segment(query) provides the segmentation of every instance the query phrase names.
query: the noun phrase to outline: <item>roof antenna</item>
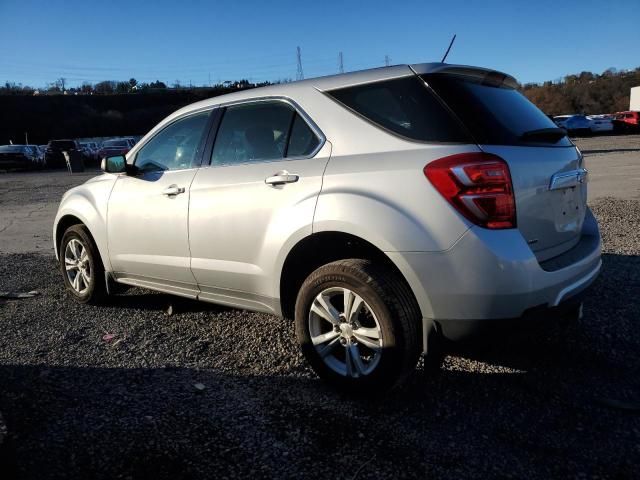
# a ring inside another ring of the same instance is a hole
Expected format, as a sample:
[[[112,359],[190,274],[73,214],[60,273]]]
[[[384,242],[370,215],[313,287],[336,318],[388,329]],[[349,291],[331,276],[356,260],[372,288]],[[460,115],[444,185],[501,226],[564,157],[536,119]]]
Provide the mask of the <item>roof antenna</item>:
[[[456,38],[457,34],[454,34],[449,45],[447,50],[441,61],[441,63],[444,63],[449,53]]]

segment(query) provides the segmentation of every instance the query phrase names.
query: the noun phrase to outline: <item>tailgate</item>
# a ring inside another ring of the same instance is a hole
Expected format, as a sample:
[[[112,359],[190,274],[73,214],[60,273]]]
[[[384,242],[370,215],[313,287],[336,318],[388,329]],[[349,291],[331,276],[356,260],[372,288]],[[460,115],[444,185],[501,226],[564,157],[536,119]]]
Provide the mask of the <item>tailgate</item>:
[[[515,196],[517,221],[517,226],[540,262],[559,255],[577,244],[579,240],[586,211],[587,188],[586,183],[586,172],[582,167],[582,161],[580,155],[575,147],[530,147],[483,145],[483,150],[501,157],[509,164]]]
[[[514,189],[517,226],[540,262],[561,254],[578,243],[586,210],[586,170],[582,169],[582,160],[579,152],[566,136],[565,132],[518,91],[518,85],[514,78],[502,73],[469,67],[441,66],[435,72],[422,74],[422,78],[444,101],[467,129],[483,151],[500,156],[509,166]]]

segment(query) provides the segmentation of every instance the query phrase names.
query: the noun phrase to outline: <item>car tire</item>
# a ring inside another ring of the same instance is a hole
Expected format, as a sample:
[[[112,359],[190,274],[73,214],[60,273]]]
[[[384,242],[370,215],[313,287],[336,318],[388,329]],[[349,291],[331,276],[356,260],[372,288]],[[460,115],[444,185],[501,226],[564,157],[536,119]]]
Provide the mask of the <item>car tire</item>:
[[[373,392],[382,393],[398,385],[414,370],[421,351],[421,314],[415,298],[405,281],[393,269],[362,259],[346,259],[324,265],[309,275],[298,292],[295,309],[295,324],[296,336],[305,357],[317,374],[335,387],[356,392]]]
[[[83,304],[87,303],[94,304],[101,303],[107,295],[105,280],[104,269],[100,255],[94,242],[86,227],[82,225],[73,225],[66,230],[61,241],[59,254],[60,260],[60,266],[66,288],[75,301]]]

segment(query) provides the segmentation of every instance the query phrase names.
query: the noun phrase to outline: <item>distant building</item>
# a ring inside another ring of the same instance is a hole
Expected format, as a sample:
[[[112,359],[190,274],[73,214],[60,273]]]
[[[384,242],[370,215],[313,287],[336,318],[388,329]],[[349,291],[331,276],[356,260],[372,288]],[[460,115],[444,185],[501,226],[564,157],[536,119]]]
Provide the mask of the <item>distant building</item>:
[[[630,106],[629,110],[634,111],[640,111],[640,86],[635,87],[631,88],[630,99]]]

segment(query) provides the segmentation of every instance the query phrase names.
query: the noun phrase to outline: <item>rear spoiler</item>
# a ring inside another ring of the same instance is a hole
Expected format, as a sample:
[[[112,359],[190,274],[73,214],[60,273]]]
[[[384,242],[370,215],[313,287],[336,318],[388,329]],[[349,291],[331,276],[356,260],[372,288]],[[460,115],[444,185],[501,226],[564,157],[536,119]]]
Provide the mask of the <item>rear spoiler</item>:
[[[475,78],[482,83],[490,85],[501,86],[503,85],[511,88],[518,89],[519,85],[517,81],[514,77],[498,71],[477,67],[461,65],[451,65],[443,63],[424,63],[411,65],[409,66],[417,75],[438,73],[463,76]]]

